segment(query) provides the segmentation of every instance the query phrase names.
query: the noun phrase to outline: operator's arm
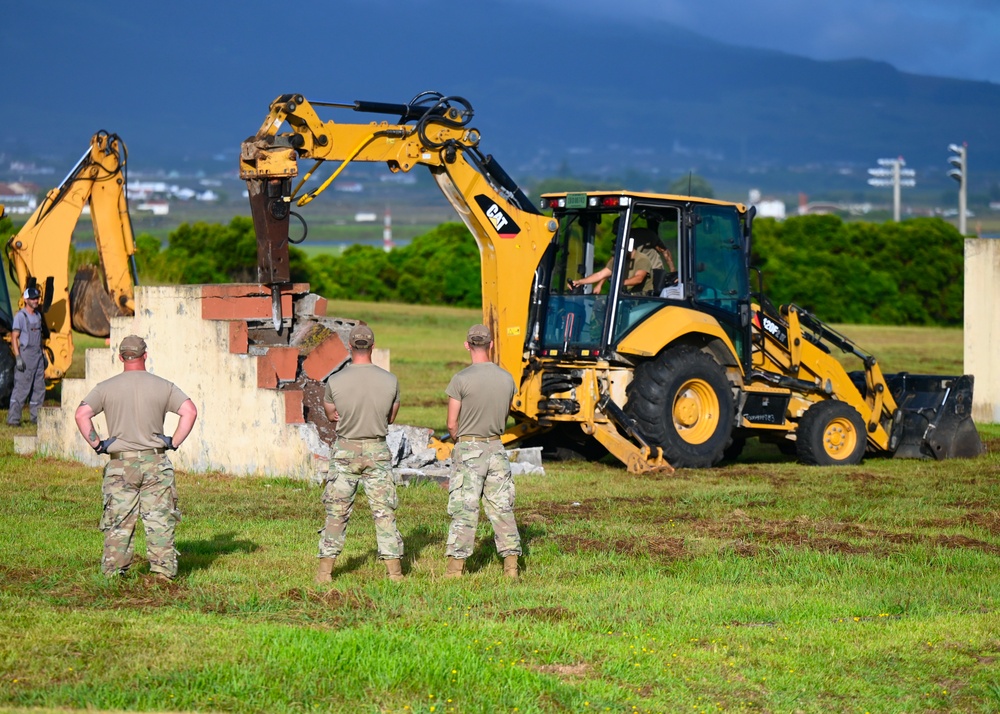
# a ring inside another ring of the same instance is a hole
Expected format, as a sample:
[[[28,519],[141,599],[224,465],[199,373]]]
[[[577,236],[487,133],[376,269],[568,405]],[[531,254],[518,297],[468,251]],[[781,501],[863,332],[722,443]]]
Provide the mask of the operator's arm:
[[[21,330],[15,328],[11,330],[10,334],[11,336],[11,350],[15,359],[19,356],[20,348],[19,341],[19,337]]]
[[[101,441],[92,422],[95,413],[91,406],[82,401],[75,413],[75,420],[81,434],[92,448],[97,449]]]
[[[458,421],[461,408],[461,401],[450,396],[449,401],[447,415],[447,429],[453,441],[457,441],[458,437]]]
[[[623,286],[628,287],[633,287],[644,283],[648,274],[646,270],[639,269],[623,281]]]
[[[179,408],[177,412],[179,419],[178,424],[171,439],[172,444],[175,449],[184,441],[191,431],[195,423],[197,416],[197,409],[192,400],[188,398]]]
[[[600,270],[595,272],[588,276],[575,280],[569,280],[568,283],[570,288],[574,288],[579,285],[583,285],[592,284],[604,281],[611,276],[611,269],[605,267]]]

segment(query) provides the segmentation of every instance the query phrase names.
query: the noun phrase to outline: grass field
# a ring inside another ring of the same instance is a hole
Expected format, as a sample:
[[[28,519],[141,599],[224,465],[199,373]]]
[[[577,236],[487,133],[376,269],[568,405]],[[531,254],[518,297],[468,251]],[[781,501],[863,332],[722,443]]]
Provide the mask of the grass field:
[[[180,474],[179,579],[168,585],[149,580],[144,562],[129,579],[107,582],[99,575],[100,472],[74,463],[14,455],[10,430],[0,433],[0,490],[7,504],[0,515],[0,711],[434,712],[994,712],[1000,708],[1000,426],[983,427],[991,452],[977,461],[923,462],[869,459],[854,468],[801,467],[770,447],[752,443],[739,464],[666,476],[632,476],[616,464],[547,464],[546,476],[519,476],[516,511],[525,547],[520,583],[504,582],[487,523],[482,524],[465,580],[443,581],[447,491],[428,482],[401,489],[398,516],[406,547],[404,583],[389,583],[375,557],[374,531],[365,499],[360,499],[332,587],[313,586],[316,542],[323,515],[317,486],[292,480],[235,478],[222,474]],[[470,310],[333,302],[329,313],[369,320],[403,384],[402,422],[443,427],[446,380],[464,363],[463,332],[479,315]],[[881,359],[886,370],[961,372],[961,331],[840,327]]]

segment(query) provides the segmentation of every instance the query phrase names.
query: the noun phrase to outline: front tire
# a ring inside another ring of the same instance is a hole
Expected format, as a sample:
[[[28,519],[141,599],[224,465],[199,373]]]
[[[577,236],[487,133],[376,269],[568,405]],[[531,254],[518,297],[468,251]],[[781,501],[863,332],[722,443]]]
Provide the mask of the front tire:
[[[816,403],[805,412],[797,429],[797,457],[805,464],[825,466],[836,465],[854,465],[860,463],[866,450],[867,440],[864,421],[859,413],[847,403],[831,399]]]
[[[704,468],[714,466],[722,460],[732,435],[734,411],[732,391],[722,367],[709,355],[692,347],[682,346],[665,351],[657,358],[639,366],[627,391],[626,413],[634,420],[641,434],[651,445],[661,447],[665,459],[676,468]]]

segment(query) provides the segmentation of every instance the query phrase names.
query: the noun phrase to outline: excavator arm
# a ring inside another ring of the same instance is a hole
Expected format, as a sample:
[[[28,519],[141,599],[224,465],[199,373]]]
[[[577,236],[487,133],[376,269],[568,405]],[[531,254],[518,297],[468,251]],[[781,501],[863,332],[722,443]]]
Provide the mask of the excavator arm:
[[[384,162],[392,172],[407,172],[418,166],[425,166],[474,237],[480,250],[484,322],[493,330],[495,359],[520,384],[524,366],[524,343],[534,271],[557,229],[557,221],[541,214],[492,158],[479,152],[479,132],[469,125],[474,112],[463,98],[424,93],[407,104],[356,102],[349,104],[312,104],[300,95],[288,94],[277,97],[259,131],[241,145],[240,174],[247,181],[258,246],[258,274],[260,282],[275,287],[289,281],[287,244],[293,208],[307,204],[326,189],[350,162]],[[321,120],[316,111],[316,106],[331,106],[355,111],[394,115],[399,123],[378,122],[350,124]],[[313,173],[326,161],[339,162],[331,176],[311,191],[304,190]],[[300,178],[299,159],[315,162]],[[292,131],[278,133],[286,124]]]
[[[64,180],[50,191],[19,232],[7,240],[6,251],[11,275],[22,295],[27,286],[36,285],[41,291],[41,307],[47,332],[45,343],[48,361],[46,379],[50,386],[65,376],[73,357],[72,329],[101,338],[110,335],[110,317],[134,314],[134,287],[136,283],[135,246],[127,205],[125,170],[128,149],[117,135],[101,130],[92,137],[90,146]],[[69,253],[74,229],[88,203],[103,276],[93,266],[81,266],[71,287],[69,283]]]

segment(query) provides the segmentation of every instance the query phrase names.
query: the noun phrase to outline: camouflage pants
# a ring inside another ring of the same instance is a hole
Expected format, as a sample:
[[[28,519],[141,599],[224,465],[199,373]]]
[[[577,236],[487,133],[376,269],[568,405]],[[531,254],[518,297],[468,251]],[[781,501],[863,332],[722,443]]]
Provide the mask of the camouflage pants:
[[[403,542],[396,525],[395,511],[398,505],[397,493],[391,465],[391,456],[384,440],[350,440],[339,438],[332,448],[331,473],[325,486],[322,498],[327,514],[324,528],[320,529],[319,557],[337,557],[343,550],[348,522],[352,514],[355,496],[360,483],[364,488],[375,524],[379,559],[400,559],[404,552]]]
[[[178,509],[173,467],[166,455],[153,454],[127,459],[111,459],[105,467],[102,488],[104,507],[99,527],[104,533],[102,572],[109,577],[125,573],[132,563],[134,544],[134,535],[137,519],[142,518],[146,536],[147,555],[152,573],[160,573],[172,578],[177,575],[177,552],[174,546],[174,532],[181,515]]]
[[[504,445],[499,441],[459,441],[452,452],[453,467],[449,483],[448,513],[452,519],[448,537],[446,555],[461,559],[467,559],[473,552],[481,498],[487,516],[493,526],[496,549],[500,556],[521,555],[521,543],[513,511],[515,490],[509,462]]]

